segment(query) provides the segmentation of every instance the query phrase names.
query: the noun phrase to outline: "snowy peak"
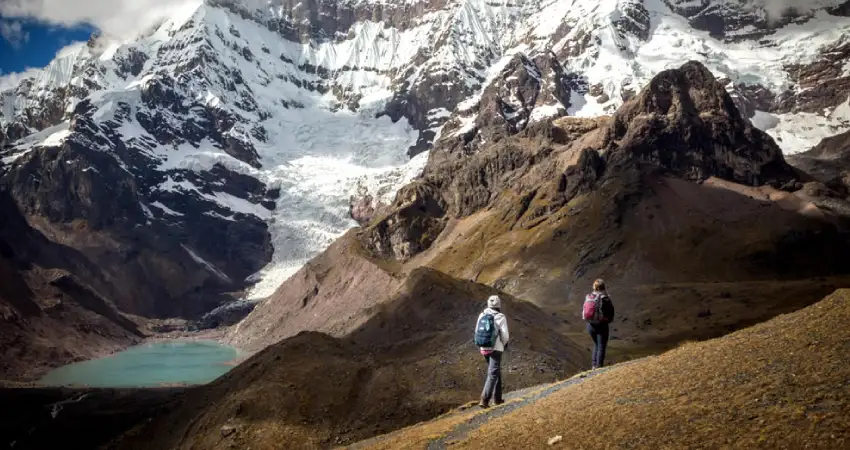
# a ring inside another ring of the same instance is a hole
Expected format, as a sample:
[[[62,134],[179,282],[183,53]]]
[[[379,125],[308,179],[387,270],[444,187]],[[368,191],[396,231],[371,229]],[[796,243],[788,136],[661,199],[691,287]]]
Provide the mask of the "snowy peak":
[[[311,104],[330,109],[373,110],[388,114],[395,122],[403,117],[420,132],[411,155],[428,147],[447,118],[443,111],[453,111],[460,103],[484,90],[490,68],[519,49],[531,55],[553,50],[565,70],[587,79],[592,98],[578,98],[573,113],[580,115],[608,114],[645,85],[653,74],[691,59],[703,60],[721,77],[725,76],[743,91],[756,84],[778,95],[794,85],[787,63],[801,42],[829,44],[836,34],[809,22],[830,22],[841,10],[839,1],[821,0],[802,11],[783,10],[778,13],[756,2],[733,2],[665,0],[531,0],[493,3],[481,0],[417,1],[390,4],[374,1],[319,2],[210,0],[188,9],[130,46],[89,43],[89,47],[106,47],[95,53],[83,52],[78,58],[93,57],[107,67],[90,68],[73,86],[85,93],[116,84],[106,76],[114,71],[120,81],[142,76],[145,65],[181,72],[201,63],[220,65],[218,55],[225,55],[242,72],[251,64],[257,82],[268,87],[276,77],[292,86],[279,94],[284,107],[299,107]],[[210,92],[210,98],[237,105],[246,112],[267,115],[269,111],[255,109],[249,93],[239,88],[247,73],[231,73],[232,68],[221,75],[210,72],[208,78],[221,77],[217,85],[242,91],[230,103],[221,98],[230,91]],[[67,85],[74,72],[61,57],[37,84],[56,87]],[[798,54],[797,61],[814,59],[818,45]],[[758,68],[749,60],[758,52],[766,67]],[[193,46],[185,43],[186,37],[197,39]],[[321,96],[303,95],[302,88]],[[802,35],[800,40],[787,39],[792,34]],[[164,59],[161,51],[168,51],[173,57]],[[768,39],[754,45],[755,37]],[[183,37],[187,28],[196,30]],[[264,56],[280,59],[269,62]]]

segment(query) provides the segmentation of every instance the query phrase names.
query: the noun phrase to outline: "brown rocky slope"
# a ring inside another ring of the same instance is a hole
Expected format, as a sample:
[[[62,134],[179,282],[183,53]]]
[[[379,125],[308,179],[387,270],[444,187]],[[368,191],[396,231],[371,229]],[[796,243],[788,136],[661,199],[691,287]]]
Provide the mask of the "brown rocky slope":
[[[116,447],[129,448],[323,448],[360,439],[425,420],[477,397],[484,372],[483,360],[471,342],[472,322],[488,296],[499,291],[483,285],[455,279],[425,267],[412,271],[389,298],[371,310],[371,317],[342,338],[307,330],[263,350],[211,384],[189,393],[173,411],[125,436]],[[504,364],[506,389],[511,390],[550,381],[578,371],[584,352],[565,337],[552,331],[558,322],[535,306],[502,294],[512,330],[511,351]],[[388,293],[372,292],[378,298]]]
[[[35,378],[54,366],[104,355],[120,349],[140,340],[142,335],[136,324],[117,311],[113,304],[74,274],[98,274],[97,270],[75,250],[49,241],[42,234],[30,227],[6,193],[0,190],[0,298],[0,380],[9,379],[27,380]]]
[[[850,131],[824,139],[820,144],[809,151],[789,157],[789,162],[810,174],[823,185],[816,187],[824,191],[832,191],[830,197],[837,198],[850,199]]]

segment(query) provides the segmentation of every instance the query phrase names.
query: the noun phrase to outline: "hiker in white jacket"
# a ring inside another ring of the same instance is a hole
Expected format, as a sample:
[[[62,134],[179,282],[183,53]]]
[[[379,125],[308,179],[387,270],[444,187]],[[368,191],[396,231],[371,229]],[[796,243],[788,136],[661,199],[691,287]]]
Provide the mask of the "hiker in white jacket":
[[[501,365],[503,354],[508,345],[510,338],[506,316],[501,311],[501,302],[499,296],[493,295],[487,299],[487,307],[478,317],[476,324],[475,337],[476,343],[492,342],[492,345],[478,346],[488,365],[487,376],[480,400],[479,407],[488,408],[491,398],[496,405],[503,403],[502,390]],[[494,327],[490,329],[488,315],[492,316]]]

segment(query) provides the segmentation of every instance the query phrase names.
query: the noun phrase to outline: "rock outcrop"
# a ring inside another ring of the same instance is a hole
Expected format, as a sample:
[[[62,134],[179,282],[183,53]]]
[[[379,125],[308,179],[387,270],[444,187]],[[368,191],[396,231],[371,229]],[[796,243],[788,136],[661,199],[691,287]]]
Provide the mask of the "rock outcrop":
[[[846,132],[839,135],[824,139],[819,145],[807,152],[789,157],[791,163],[812,175],[820,181],[829,185],[834,188],[850,193],[850,146],[850,132]]]
[[[850,212],[850,131],[824,140],[818,146],[807,152],[789,157],[789,162],[814,178],[814,181],[806,184],[801,188],[803,193],[825,208],[846,212]]]
[[[8,193],[0,189],[0,299],[0,379],[30,380],[42,375],[51,368],[74,361],[105,355],[139,341],[142,335],[138,325],[120,313],[112,302],[101,294],[103,287],[108,285],[100,270],[79,252],[69,247],[51,242],[43,235],[29,226]]]
[[[784,159],[781,151],[773,140],[742,117],[729,94],[705,66],[697,62],[690,62],[677,69],[660,72],[636,98],[626,103],[614,116],[608,131],[607,159],[613,164],[632,159],[654,165],[675,176],[694,181],[700,181],[713,176],[740,183],[755,186],[771,184],[777,188],[794,177],[793,171]]]
[[[550,194],[561,199],[558,204],[562,206],[571,200],[563,195],[567,187],[586,186],[588,176],[595,180],[599,179],[607,166],[627,167],[650,166],[665,174],[693,181],[701,181],[713,177],[754,186],[769,184],[778,187],[792,180],[795,174],[772,139],[741,116],[729,94],[701,63],[691,62],[678,69],[662,72],[637,96],[628,102],[609,120],[563,120],[530,128],[510,142],[496,140],[481,151],[471,154],[450,138],[432,152],[421,180],[401,190],[387,212],[374,220],[363,232],[364,245],[376,254],[405,261],[427,249],[450,219],[466,217],[489,206],[506,189],[525,191],[522,203],[534,209],[535,200]],[[577,171],[567,173],[560,161],[562,175],[554,173],[550,160],[555,145],[570,145],[567,160],[587,162]],[[559,178],[550,180],[527,178],[532,173]],[[553,187],[544,189],[534,187],[535,183]],[[519,130],[506,130],[505,135],[517,134]],[[502,123],[489,126],[502,130]],[[554,213],[549,204],[545,214]],[[598,151],[597,155],[581,153]]]
[[[799,88],[796,92],[792,90],[780,93],[777,97],[775,104],[769,111],[779,113],[790,113],[804,112],[816,114],[826,111],[832,112],[837,107],[850,101],[850,76],[845,69],[846,62],[850,56],[850,40],[843,40],[824,47],[812,62],[805,64],[792,64],[786,68]]]
[[[531,57],[522,53],[515,54],[488,87],[484,89],[478,101],[470,108],[461,110],[459,114],[448,121],[442,130],[443,137],[439,147],[463,154],[471,154],[482,146],[496,142],[503,138],[523,130],[537,118],[564,116],[570,105],[571,91],[580,87],[581,81],[577,76],[568,74],[551,51]]]
[[[751,2],[719,2],[707,0],[695,2],[687,0],[663,0],[673,11],[689,20],[691,26],[699,30],[708,32],[712,37],[729,42],[737,42],[762,38],[789,24],[796,23],[803,23],[811,19],[816,11],[804,4],[796,5],[789,3],[770,5],[764,8],[760,8]],[[831,14],[842,15],[842,6],[836,6],[828,9]],[[840,0],[833,3],[839,4]]]

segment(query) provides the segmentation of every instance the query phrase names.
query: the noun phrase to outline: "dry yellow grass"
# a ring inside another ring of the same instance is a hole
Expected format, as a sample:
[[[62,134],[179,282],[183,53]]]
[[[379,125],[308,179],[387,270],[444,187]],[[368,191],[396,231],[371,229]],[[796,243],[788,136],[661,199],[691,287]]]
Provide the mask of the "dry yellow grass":
[[[610,371],[493,420],[453,444],[451,448],[545,448],[549,438],[560,434],[564,439],[555,447],[575,449],[641,448],[668,449],[764,448],[769,449],[850,449],[850,364],[846,356],[850,348],[850,290],[841,290],[822,301],[802,310],[712,341],[685,344],[660,356]],[[412,427],[373,448],[425,448],[423,437],[448,433],[454,424],[436,421],[419,428]]]

